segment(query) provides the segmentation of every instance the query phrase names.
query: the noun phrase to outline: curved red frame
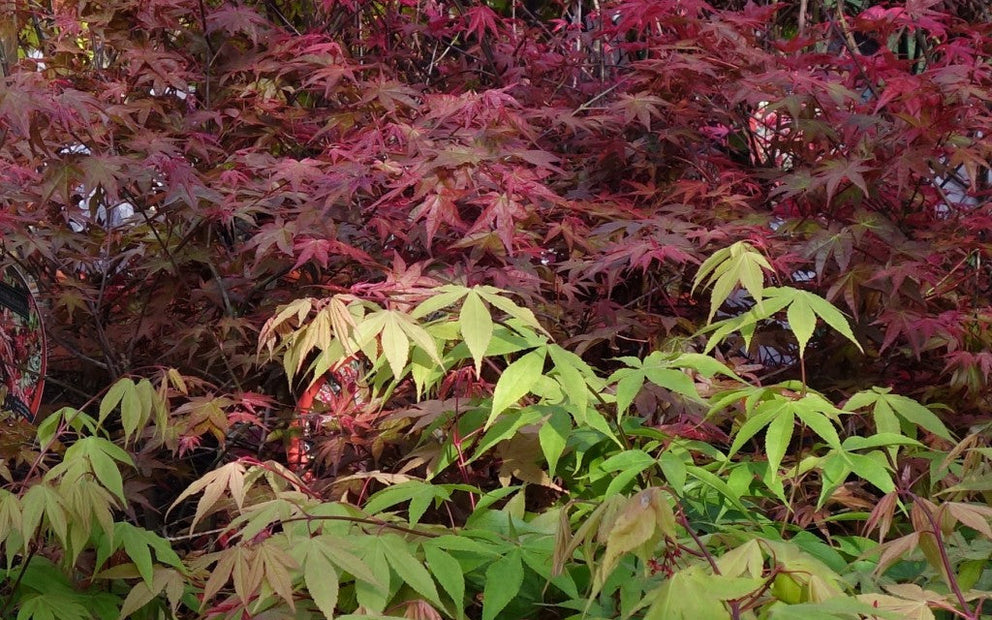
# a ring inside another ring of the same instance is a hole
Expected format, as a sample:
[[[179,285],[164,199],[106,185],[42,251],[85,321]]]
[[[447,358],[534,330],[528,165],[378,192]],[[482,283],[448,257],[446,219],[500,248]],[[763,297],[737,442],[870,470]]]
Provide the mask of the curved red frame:
[[[290,425],[294,432],[290,437],[287,447],[287,461],[291,468],[298,473],[306,475],[310,459],[309,450],[305,443],[307,439],[304,435],[305,430],[303,418],[311,412],[315,401],[322,388],[326,385],[331,377],[327,372],[311,384],[298,399],[294,417]]]
[[[37,418],[44,392],[45,375],[47,371],[47,338],[36,300],[36,288],[31,285],[31,281],[13,266],[9,266],[0,273],[0,390],[3,396],[0,405],[33,422]]]

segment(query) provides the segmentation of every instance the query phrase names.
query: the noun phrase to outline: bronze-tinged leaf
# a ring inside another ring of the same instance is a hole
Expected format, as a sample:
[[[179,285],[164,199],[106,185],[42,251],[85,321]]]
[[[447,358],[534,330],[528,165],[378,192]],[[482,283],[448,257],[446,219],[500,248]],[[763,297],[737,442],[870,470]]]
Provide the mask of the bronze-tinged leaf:
[[[898,491],[894,491],[885,494],[872,510],[865,524],[865,533],[866,535],[877,528],[878,532],[878,539],[880,543],[884,540],[891,527],[898,499]]]
[[[443,616],[429,603],[421,598],[413,601],[407,601],[403,617],[412,620],[443,620]]]
[[[910,519],[914,530],[918,535],[918,545],[928,563],[944,577],[945,581],[949,582],[951,577],[947,572],[943,562],[937,534],[939,530],[939,515],[934,514],[934,510],[929,509],[934,505],[919,497],[913,504],[910,511]],[[933,527],[936,523],[938,528]],[[924,504],[929,504],[929,507]]]
[[[845,594],[833,581],[825,579],[819,575],[815,574],[810,574],[806,589],[808,593],[808,598],[810,602],[815,603],[822,602],[831,599],[841,597]]]
[[[572,533],[568,507],[559,510],[559,517],[557,526],[555,532],[554,544],[552,556],[552,567],[551,572],[552,576],[557,576],[561,574],[566,564],[570,561],[575,549]]]
[[[879,560],[874,572],[877,575],[882,575],[896,562],[903,556],[917,548],[921,537],[920,533],[916,531],[883,544],[871,551],[874,552],[880,552]]]
[[[200,492],[204,493],[198,502],[196,512],[190,526],[190,534],[194,531],[197,524],[216,504],[225,490],[229,490],[239,509],[243,505],[245,489],[245,465],[238,460],[211,471],[192,484],[175,500],[169,508],[169,512],[185,499]]]
[[[205,563],[215,559],[217,560],[216,564],[210,572],[203,589],[201,610],[206,607],[207,603],[212,600],[229,581],[236,564],[242,561],[240,545],[204,557]]]
[[[280,546],[286,542],[284,534],[265,539],[258,547],[258,558],[263,568],[262,575],[265,581],[279,597],[283,599],[290,608],[295,610],[293,594],[293,576],[291,572],[296,573],[299,568],[297,562]]]
[[[898,597],[875,593],[857,595],[858,600],[884,611],[892,612],[906,620],[936,620],[926,601],[909,600]]]
[[[992,520],[992,507],[983,505],[962,503],[963,502],[949,502],[942,505],[948,514],[964,525],[975,530],[983,535],[992,542],[992,527],[990,527],[990,520]]]
[[[668,530],[674,535],[675,521],[670,508],[658,488],[649,488],[635,495],[626,501],[606,535],[606,551],[596,573],[596,582],[602,585],[616,567],[621,557],[628,552],[636,551],[650,554],[656,542],[669,535]]]

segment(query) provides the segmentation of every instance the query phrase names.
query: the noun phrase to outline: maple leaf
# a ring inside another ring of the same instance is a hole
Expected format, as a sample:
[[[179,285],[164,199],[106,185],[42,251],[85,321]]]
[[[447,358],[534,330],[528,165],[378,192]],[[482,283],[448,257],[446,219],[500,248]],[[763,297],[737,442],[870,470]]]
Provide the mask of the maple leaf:
[[[321,179],[325,173],[321,168],[321,162],[310,158],[299,160],[284,158],[274,163],[271,179],[277,182],[286,182],[293,191],[300,191],[312,183]]]
[[[901,337],[908,343],[915,357],[919,359],[922,352],[938,348],[956,340],[953,332],[956,328],[956,322],[948,320],[950,316],[942,318],[930,318],[917,312],[905,310],[891,309],[882,313],[876,322],[886,327],[884,338],[879,351],[884,351],[893,345]]]
[[[477,5],[470,8],[466,9],[464,15],[468,23],[466,29],[467,33],[472,34],[480,41],[486,38],[488,34],[495,37],[498,33],[498,17],[494,11],[489,7],[485,5]]]
[[[352,259],[364,264],[375,264],[374,259],[367,253],[346,243],[333,239],[324,239],[299,236],[293,239],[293,253],[298,257],[292,269],[297,269],[312,260],[323,268],[327,268],[331,257],[343,257]]]
[[[805,257],[814,259],[814,270],[820,278],[824,273],[827,259],[832,256],[840,272],[847,272],[851,260],[855,241],[850,229],[833,226],[829,229],[821,229],[811,236],[803,251]]]
[[[458,214],[458,208],[455,200],[457,193],[443,186],[438,188],[437,193],[426,196],[421,204],[414,208],[410,216],[413,221],[421,219],[425,220],[427,248],[431,249],[442,223],[447,224],[457,231],[463,230],[465,226]]]
[[[235,461],[210,472],[191,485],[177,497],[170,507],[170,511],[181,502],[187,498],[202,492],[190,529],[191,533],[195,529],[196,525],[214,506],[219,500],[223,491],[228,491],[239,509],[243,507],[247,488],[245,484],[246,467],[242,462]]]
[[[416,109],[419,105],[415,98],[419,96],[418,91],[395,80],[382,79],[365,84],[366,93],[362,100],[362,104],[375,100],[390,114],[396,114],[398,103]]]
[[[251,7],[239,5],[224,4],[209,12],[206,18],[207,34],[212,34],[218,32],[224,32],[228,34],[244,34],[253,45],[258,45],[259,41],[271,28],[271,23]]]
[[[497,192],[490,192],[476,200],[484,206],[482,213],[476,219],[466,234],[471,235],[487,229],[494,229],[507,252],[511,255],[515,252],[515,233],[517,229],[517,221],[530,215],[528,209],[514,197],[505,193]]]
[[[619,101],[613,105],[621,114],[626,124],[635,119],[648,131],[651,130],[652,119],[661,117],[660,108],[668,106],[668,102],[657,96],[646,93],[638,93],[634,94],[624,94]]]
[[[825,183],[827,195],[827,203],[831,202],[840,184],[845,181],[849,182],[861,190],[862,196],[869,197],[869,191],[863,173],[873,170],[872,166],[865,165],[862,160],[854,159],[828,159],[821,162],[817,167],[812,178],[818,183]]]

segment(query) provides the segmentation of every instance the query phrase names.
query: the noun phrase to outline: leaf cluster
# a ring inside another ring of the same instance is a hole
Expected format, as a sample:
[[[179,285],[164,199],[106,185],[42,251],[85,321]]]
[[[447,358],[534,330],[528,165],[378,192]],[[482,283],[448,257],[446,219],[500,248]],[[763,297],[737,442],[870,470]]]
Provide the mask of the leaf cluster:
[[[432,617],[739,618],[979,617],[989,612],[991,322],[989,281],[992,31],[986,6],[965,2],[754,3],[651,0],[451,3],[337,1],[48,0],[0,6],[0,263],[15,263],[37,282],[50,342],[48,407],[36,426],[12,419],[0,442],[1,617],[50,618]]]

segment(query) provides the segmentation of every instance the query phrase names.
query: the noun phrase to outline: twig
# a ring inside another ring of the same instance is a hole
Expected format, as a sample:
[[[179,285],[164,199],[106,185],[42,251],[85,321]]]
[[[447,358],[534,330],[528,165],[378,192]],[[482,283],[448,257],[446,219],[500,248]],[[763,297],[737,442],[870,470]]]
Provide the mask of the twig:
[[[858,57],[860,55],[858,46],[855,40],[845,17],[844,10],[845,1],[842,0],[836,3],[836,10],[837,20],[834,27],[839,27],[841,38],[852,59],[859,74],[865,82],[865,86],[874,100],[879,98],[873,86]]]
[[[215,51],[211,42],[207,31],[206,10],[204,0],[198,0],[198,6],[200,22],[207,53],[206,61],[204,65],[204,92],[203,103],[205,108],[210,109],[211,105],[211,95],[210,91],[211,83],[211,69],[213,62],[217,56],[217,51]]]
[[[10,587],[10,594],[5,601],[3,606],[0,610],[0,617],[7,617],[7,612],[16,595],[18,587],[22,580],[30,563],[36,552],[36,546],[32,545],[30,551],[23,559],[22,565],[14,582]]]
[[[621,81],[609,87],[582,104],[577,108],[571,112],[571,116],[574,116],[591,108],[594,103],[622,85]]]

